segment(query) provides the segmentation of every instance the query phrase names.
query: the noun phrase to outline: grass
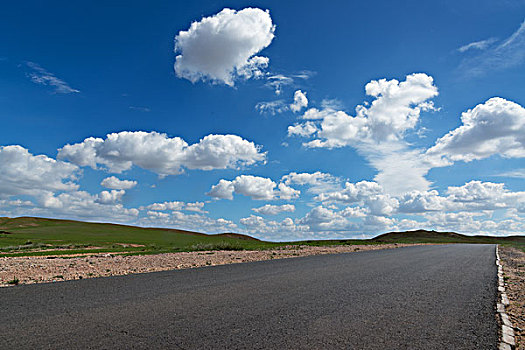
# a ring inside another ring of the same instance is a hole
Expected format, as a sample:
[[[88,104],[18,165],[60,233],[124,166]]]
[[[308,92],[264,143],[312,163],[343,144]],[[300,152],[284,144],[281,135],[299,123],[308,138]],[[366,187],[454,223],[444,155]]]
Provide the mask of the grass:
[[[19,279],[15,277],[14,276],[13,280],[8,281],[7,283],[10,285],[18,285],[19,283]]]
[[[494,243],[514,246],[525,251],[525,236],[512,237],[465,236],[450,232],[446,233],[419,230],[401,233],[388,233],[369,240],[348,239],[338,240],[313,240],[294,242],[266,242],[244,235],[231,233],[212,235],[173,229],[145,228],[121,225],[26,217],[18,218],[0,218],[0,256],[36,256],[93,253],[111,253],[127,255],[139,255],[169,252],[229,250],[250,250],[275,249],[288,245],[301,245],[320,246],[401,243]]]
[[[192,245],[190,248],[191,251],[204,251],[225,250],[229,250],[236,251],[245,250],[246,248],[241,244],[237,242],[233,242],[221,241],[223,242],[211,243],[200,243]]]
[[[73,254],[90,252],[95,253],[113,252],[131,254],[141,254],[180,251],[209,250],[219,250],[266,249],[282,245],[282,243],[263,242],[248,236],[235,234],[207,235],[199,233],[180,230],[168,229],[144,228],[130,226],[37,218],[22,217],[13,219],[5,218],[0,218],[0,230],[10,233],[0,235],[0,256],[32,256]]]

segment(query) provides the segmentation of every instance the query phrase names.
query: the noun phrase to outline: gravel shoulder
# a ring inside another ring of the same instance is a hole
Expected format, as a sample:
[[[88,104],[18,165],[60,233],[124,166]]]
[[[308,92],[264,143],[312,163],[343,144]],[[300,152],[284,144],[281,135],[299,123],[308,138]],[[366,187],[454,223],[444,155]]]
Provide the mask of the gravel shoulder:
[[[382,244],[380,245],[359,245],[318,247],[312,246],[290,246],[279,249],[252,251],[205,251],[168,253],[152,255],[139,255],[131,256],[115,255],[106,253],[89,255],[21,257],[0,257],[0,286],[8,286],[16,280],[18,284],[25,284],[42,283],[89,278],[131,274],[219,265],[277,259],[290,258],[303,256],[342,253],[396,248],[422,244]]]
[[[516,349],[525,350],[525,253],[515,248],[500,246],[499,251],[503,266],[504,277],[506,284],[506,290],[510,303],[506,310],[511,320],[512,324],[515,328],[515,333]]]

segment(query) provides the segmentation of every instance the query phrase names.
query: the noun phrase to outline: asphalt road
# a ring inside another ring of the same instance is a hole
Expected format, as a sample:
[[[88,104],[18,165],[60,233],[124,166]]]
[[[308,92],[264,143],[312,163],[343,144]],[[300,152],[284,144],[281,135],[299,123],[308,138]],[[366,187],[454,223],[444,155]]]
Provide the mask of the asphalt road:
[[[495,314],[497,272],[494,245],[447,245],[443,246],[422,246],[376,251],[297,258],[116,277],[91,279],[57,283],[0,288],[0,349],[156,349],[160,348],[181,349],[481,349],[496,349],[498,336]]]

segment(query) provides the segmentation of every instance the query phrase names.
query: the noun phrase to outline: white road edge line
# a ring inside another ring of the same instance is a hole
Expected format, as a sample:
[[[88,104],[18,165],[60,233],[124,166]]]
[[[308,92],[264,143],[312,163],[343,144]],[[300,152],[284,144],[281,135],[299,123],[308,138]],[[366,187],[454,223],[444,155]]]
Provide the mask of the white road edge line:
[[[500,299],[500,302],[497,303],[497,311],[500,317],[502,326],[501,327],[501,341],[499,345],[499,350],[512,350],[515,346],[514,330],[511,322],[508,316],[505,311],[505,307],[509,305],[509,301],[507,296],[505,292],[505,285],[503,275],[503,268],[500,260],[499,249],[499,245],[496,245],[496,264],[498,267],[498,291]]]

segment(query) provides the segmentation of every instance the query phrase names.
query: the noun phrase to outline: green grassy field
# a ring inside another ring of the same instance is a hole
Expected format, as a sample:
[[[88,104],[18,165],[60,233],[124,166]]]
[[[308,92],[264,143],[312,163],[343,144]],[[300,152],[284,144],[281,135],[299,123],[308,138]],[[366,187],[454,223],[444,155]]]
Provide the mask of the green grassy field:
[[[263,242],[247,236],[234,234],[208,235],[192,232],[179,230],[146,228],[109,224],[25,217],[18,218],[0,218],[0,235],[0,254],[4,255],[8,252],[20,255],[39,255],[48,254],[52,251],[57,254],[84,252],[125,252],[148,253],[170,251],[183,251],[213,249],[260,249],[276,245],[271,243]],[[56,249],[73,249],[73,251],[61,252]],[[37,249],[46,251],[44,252],[29,252]]]
[[[218,250],[269,249],[291,244],[323,246],[330,245],[401,243],[496,243],[513,245],[525,250],[525,236],[506,237],[466,236],[453,233],[445,233],[430,231],[414,231],[399,233],[390,233],[366,240],[315,240],[296,242],[283,242],[277,243],[261,241],[249,236],[231,233],[215,235],[208,235],[194,232],[171,229],[145,228],[121,225],[26,217],[18,218],[0,218],[0,256],[53,255],[91,252],[93,253],[110,252],[136,254],[148,254],[165,252],[205,250]]]

